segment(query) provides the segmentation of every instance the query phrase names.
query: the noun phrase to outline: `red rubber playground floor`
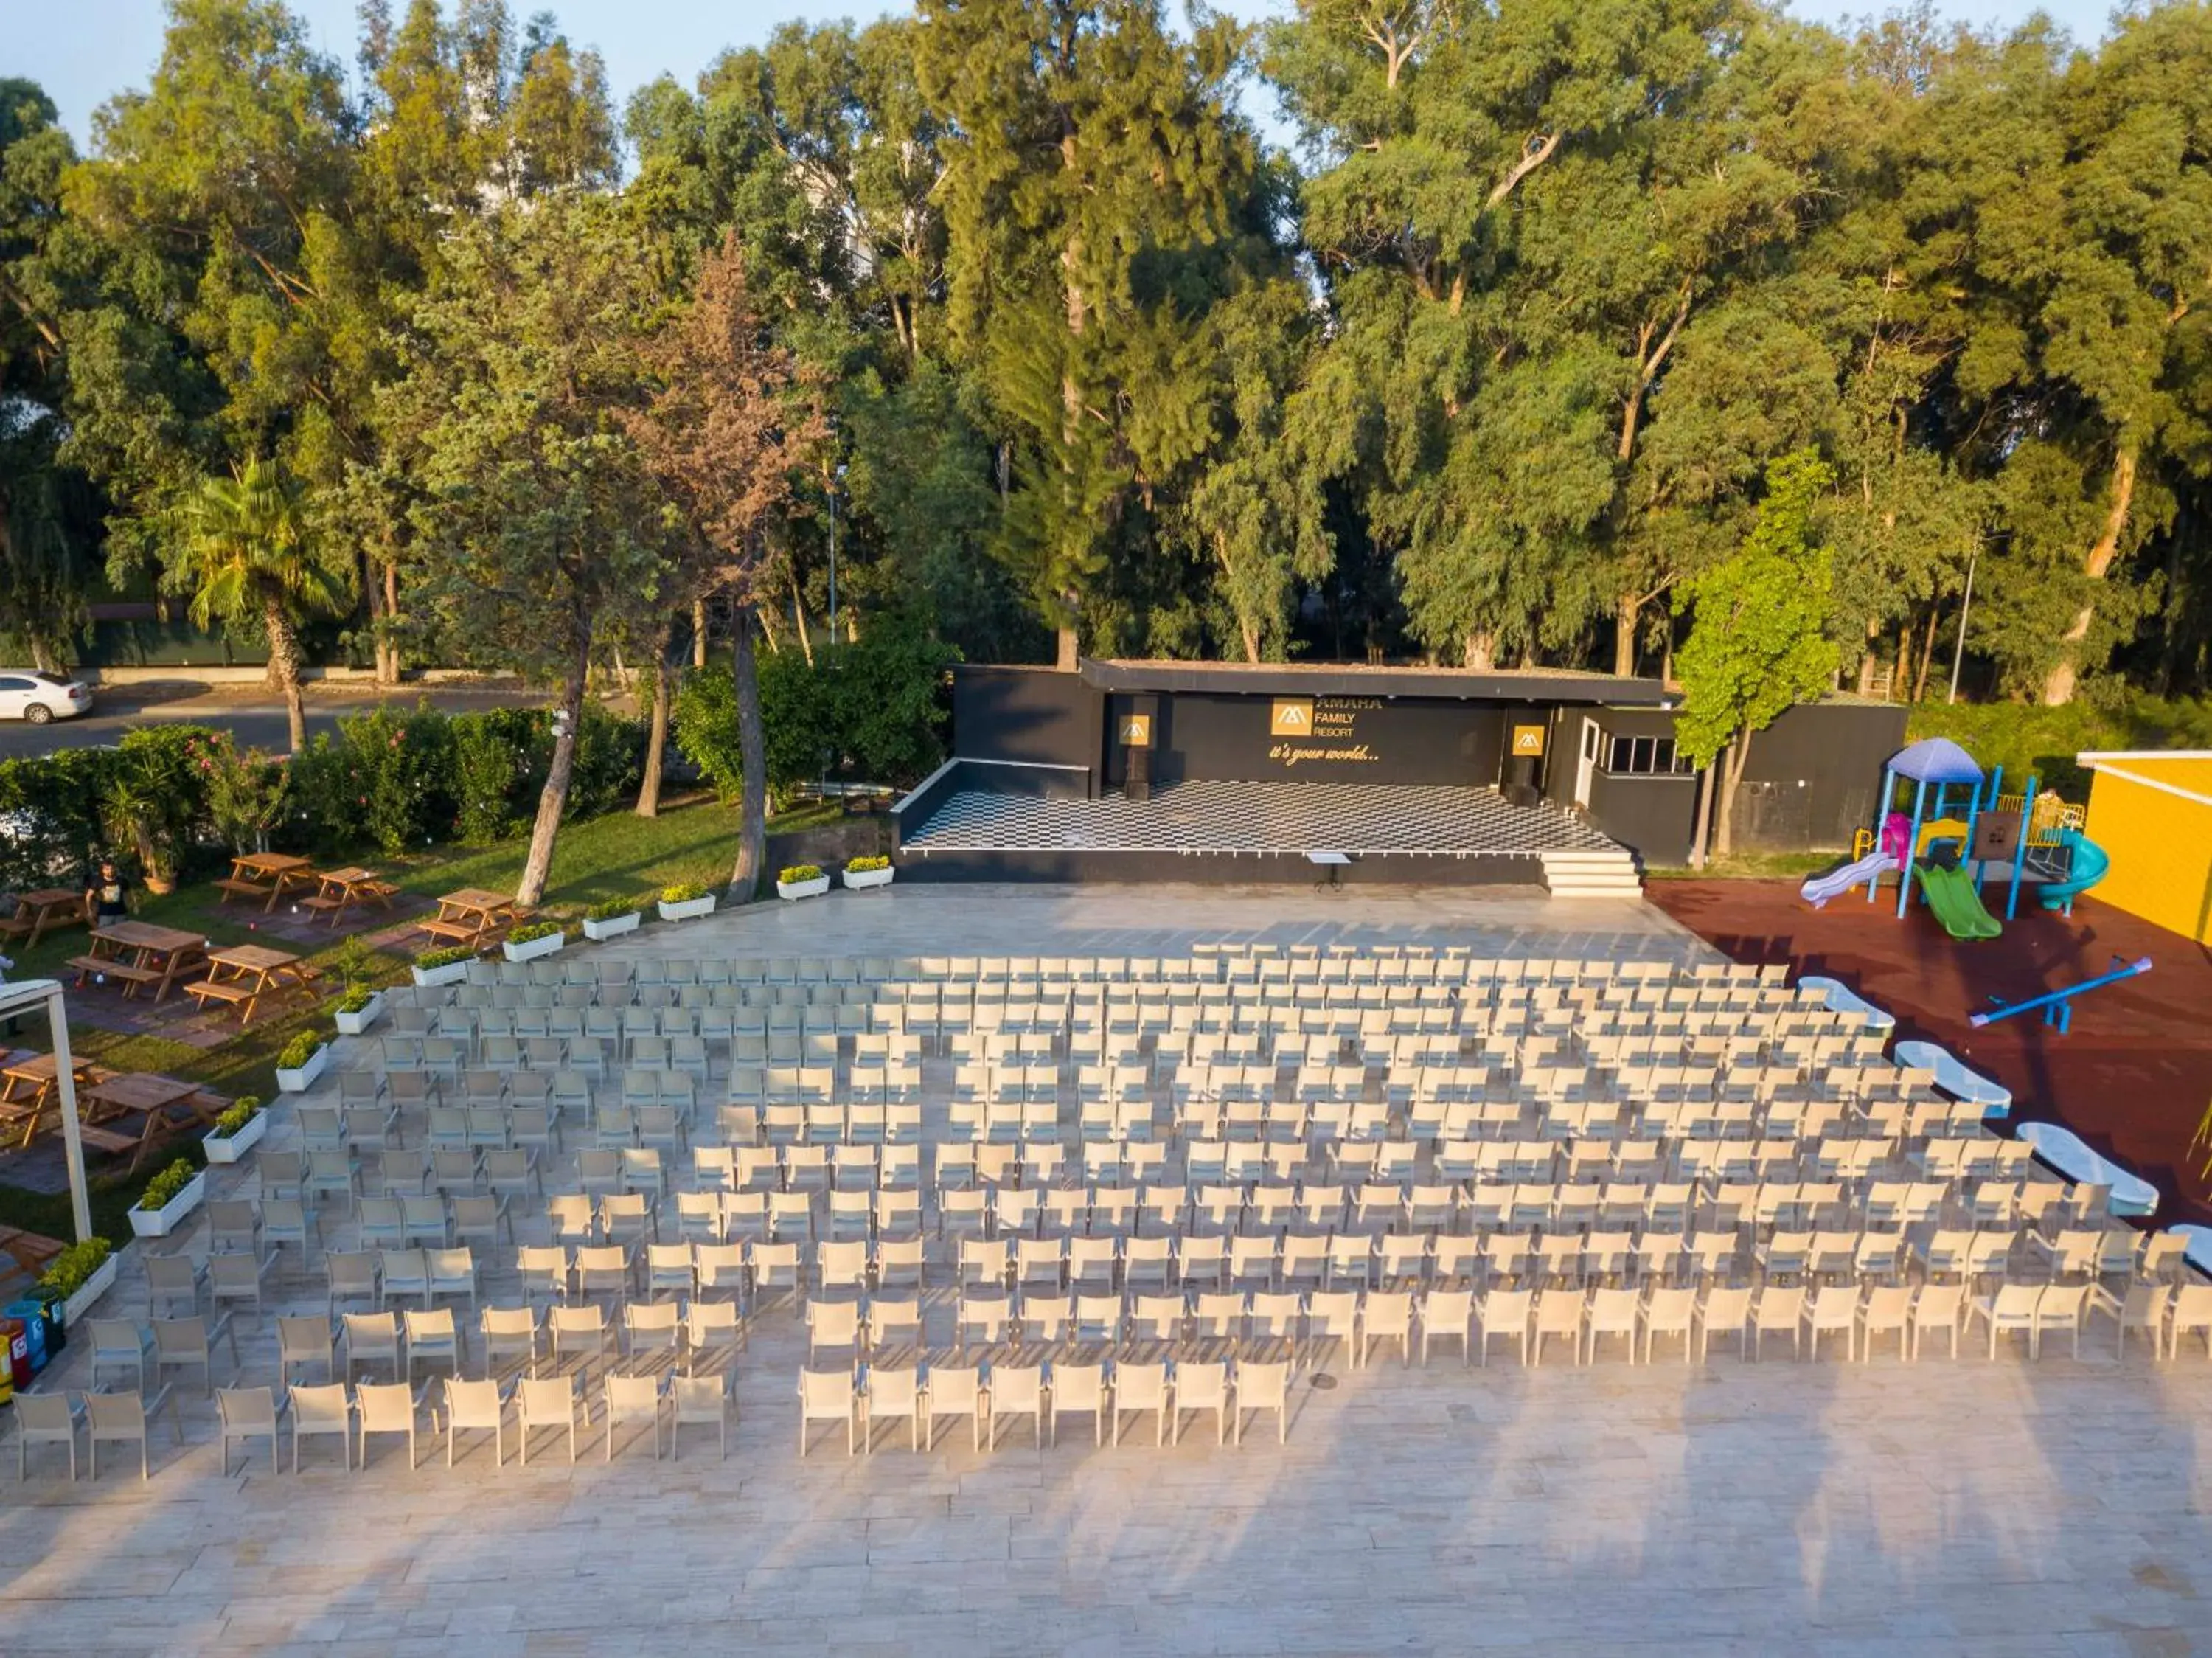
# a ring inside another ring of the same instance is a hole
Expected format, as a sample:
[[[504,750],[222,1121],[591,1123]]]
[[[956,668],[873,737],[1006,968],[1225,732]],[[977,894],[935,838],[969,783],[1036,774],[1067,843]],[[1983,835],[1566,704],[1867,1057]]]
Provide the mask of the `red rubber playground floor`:
[[[1814,911],[1797,897],[1797,881],[1653,881],[1646,895],[1669,915],[1740,962],[1790,963],[1794,972],[1832,975],[1898,1016],[1899,1036],[1937,1041],[2014,1091],[2013,1121],[2054,1120],[2158,1186],[2162,1196],[2156,1222],[2212,1222],[2212,1204],[2190,1145],[2212,1094],[2212,950],[2085,897],[2071,918],[2025,908],[1996,941],[1953,941],[1919,905],[1901,922],[1894,914],[1894,888],[1871,906],[1860,889]],[[2153,958],[2152,972],[2087,993],[2074,1003],[2072,1033],[2063,1036],[2043,1024],[2039,1010],[1974,1030],[1967,1016],[1996,996],[2012,1003],[2106,972],[2114,956]],[[1990,908],[2001,917],[2002,887]]]

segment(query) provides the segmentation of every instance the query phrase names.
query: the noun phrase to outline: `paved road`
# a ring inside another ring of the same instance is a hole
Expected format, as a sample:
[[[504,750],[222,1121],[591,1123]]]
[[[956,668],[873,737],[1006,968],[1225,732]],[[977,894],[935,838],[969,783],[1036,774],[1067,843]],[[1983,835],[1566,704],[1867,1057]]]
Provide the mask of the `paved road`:
[[[40,755],[72,747],[114,744],[126,730],[160,722],[198,723],[228,730],[240,747],[259,747],[273,753],[289,749],[289,725],[281,703],[191,702],[105,711],[97,704],[92,715],[39,727],[12,721],[0,722],[0,759]],[[432,705],[451,711],[499,706],[529,705],[544,701],[540,695],[507,692],[458,691],[430,692]],[[373,705],[366,702],[309,701],[307,719],[309,735],[334,732],[340,718]],[[400,704],[411,709],[417,697],[410,693]]]

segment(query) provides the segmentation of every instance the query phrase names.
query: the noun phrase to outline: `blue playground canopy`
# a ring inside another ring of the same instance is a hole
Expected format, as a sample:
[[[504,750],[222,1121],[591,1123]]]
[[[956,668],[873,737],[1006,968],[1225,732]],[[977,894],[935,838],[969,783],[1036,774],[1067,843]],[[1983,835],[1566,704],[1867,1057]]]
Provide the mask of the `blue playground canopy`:
[[[1899,751],[1887,764],[1887,770],[1894,776],[1924,783],[1981,783],[1985,773],[1963,749],[1947,738],[1933,737],[1918,741]]]
[[[1942,817],[1945,810],[1945,791],[1948,786],[1966,786],[1969,790],[1966,803],[1968,817],[1967,845],[1972,844],[1973,828],[1981,808],[1982,768],[1958,745],[1946,738],[1934,737],[1907,746],[1886,764],[1882,791],[1882,811],[1890,810],[1896,781],[1899,777],[1914,783],[1913,798],[1901,868],[1897,913],[1901,919],[1910,905],[1912,885],[1912,869],[1923,823],[1928,819],[1929,789],[1934,787],[1934,816]],[[1869,882],[1869,902],[1878,883]]]

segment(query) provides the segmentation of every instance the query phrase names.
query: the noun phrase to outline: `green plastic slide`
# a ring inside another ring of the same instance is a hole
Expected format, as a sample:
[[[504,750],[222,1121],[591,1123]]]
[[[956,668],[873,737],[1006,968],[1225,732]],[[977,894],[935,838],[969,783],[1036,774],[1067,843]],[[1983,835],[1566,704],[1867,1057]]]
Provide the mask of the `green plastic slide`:
[[[1994,939],[2002,934],[2002,924],[1983,906],[1970,875],[1963,869],[1917,864],[1913,870],[1931,911],[1942,928],[1955,939]]]

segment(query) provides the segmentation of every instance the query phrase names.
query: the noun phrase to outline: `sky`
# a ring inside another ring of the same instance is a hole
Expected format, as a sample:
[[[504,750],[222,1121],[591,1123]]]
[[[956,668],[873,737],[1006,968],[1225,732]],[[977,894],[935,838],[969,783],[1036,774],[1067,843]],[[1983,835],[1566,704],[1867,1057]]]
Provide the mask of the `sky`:
[[[758,44],[784,19],[872,18],[887,8],[867,4],[820,4],[781,0],[512,0],[519,18],[550,3],[571,41],[602,53],[618,104],[663,71],[687,83],[725,47]],[[160,55],[165,9],[162,0],[0,0],[0,76],[27,76],[42,84],[81,145],[88,139],[93,109],[118,91],[145,85]],[[356,46],[356,0],[289,0],[294,11],[306,19],[320,48],[351,69]],[[2039,8],[2030,0],[1936,0],[1940,14],[1980,25],[2015,23]],[[2110,0],[2046,0],[2042,7],[2080,41],[2091,42],[2104,34]],[[1833,21],[1887,7],[1876,0],[1853,6],[1828,0],[1796,0],[1799,14]],[[1288,13],[1292,0],[1226,0],[1223,9],[1249,20]],[[1264,122],[1272,112],[1254,110]]]

